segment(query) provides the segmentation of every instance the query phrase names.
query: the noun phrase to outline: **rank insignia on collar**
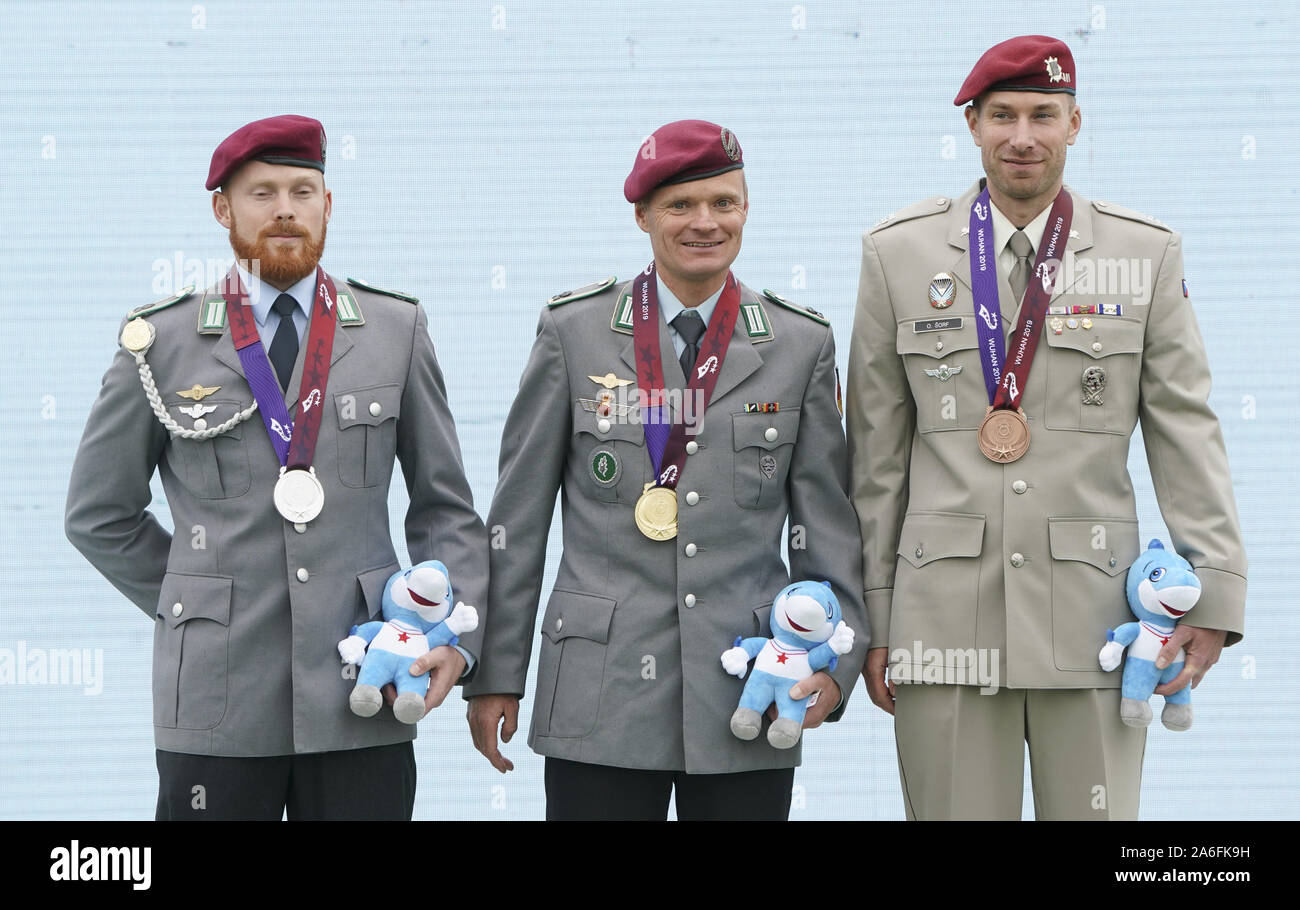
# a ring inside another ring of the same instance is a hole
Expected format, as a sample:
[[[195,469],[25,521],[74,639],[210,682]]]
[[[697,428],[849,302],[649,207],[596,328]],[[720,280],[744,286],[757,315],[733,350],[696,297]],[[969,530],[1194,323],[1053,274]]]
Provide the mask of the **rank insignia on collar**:
[[[931,306],[937,309],[943,309],[952,305],[955,301],[956,286],[952,276],[942,272],[935,275],[929,284],[928,295]]]
[[[175,393],[181,397],[197,402],[220,390],[221,386],[206,387],[196,383],[189,389],[179,391]]]

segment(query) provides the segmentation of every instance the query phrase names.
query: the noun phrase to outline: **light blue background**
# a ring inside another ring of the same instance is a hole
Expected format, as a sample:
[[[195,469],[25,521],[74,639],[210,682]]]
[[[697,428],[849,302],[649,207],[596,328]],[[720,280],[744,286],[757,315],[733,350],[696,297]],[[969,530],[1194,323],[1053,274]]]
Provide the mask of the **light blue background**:
[[[152,626],[64,541],[61,518],[71,460],[125,311],[168,292],[155,262],[230,256],[203,187],[213,147],[243,122],[291,111],[322,119],[331,138],[327,181],[335,196],[325,267],[418,295],[429,315],[479,512],[485,515],[494,487],[500,429],[547,296],[611,274],[628,277],[651,257],[620,190],[641,138],[662,123],[690,116],[734,129],[745,150],[752,209],[736,274],[752,286],[773,288],[828,315],[846,361],[863,231],[891,211],[932,194],[958,195],[980,175],[979,158],[951,98],[983,49],[1013,34],[1048,33],[1069,41],[1077,62],[1083,127],[1065,176],[1078,192],[1151,213],[1183,232],[1188,282],[1206,341],[1251,564],[1247,633],[1196,690],[1196,727],[1183,736],[1152,726],[1146,750],[1143,818],[1297,818],[1300,727],[1294,628],[1297,506],[1297,185],[1300,33],[1294,3],[1018,2],[753,2],[255,3],[213,2],[3,3],[0,15],[0,459],[0,647],[103,649],[103,693],[56,685],[0,685],[0,818],[150,818],[156,793],[149,695]],[[471,747],[458,697],[420,724],[418,818],[540,818],[543,764],[525,745],[529,691],[520,736],[506,748],[518,769],[503,779]],[[847,719],[809,735],[792,818],[901,818],[902,812],[891,724],[859,688]],[[1143,537],[1164,535],[1140,444],[1134,440],[1132,463]],[[391,500],[397,530],[406,502],[399,482]],[[543,595],[558,560],[558,516]],[[159,487],[154,508],[169,522]]]

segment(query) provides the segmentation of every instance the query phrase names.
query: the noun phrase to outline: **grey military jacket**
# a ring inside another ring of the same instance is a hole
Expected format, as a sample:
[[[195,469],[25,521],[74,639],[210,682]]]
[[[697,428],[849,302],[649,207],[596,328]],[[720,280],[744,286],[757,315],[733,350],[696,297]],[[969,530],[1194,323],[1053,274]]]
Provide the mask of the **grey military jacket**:
[[[768,617],[773,598],[792,579],[829,580],[857,637],[834,676],[847,699],[863,661],[868,640],[861,589],[860,541],[848,489],[846,450],[839,409],[832,334],[824,319],[772,297],[760,297],[742,285],[741,312],[700,431],[690,437],[678,495],[678,537],[656,542],[642,535],[634,522],[634,505],[654,475],[641,423],[620,408],[618,395],[607,418],[600,413],[600,394],[636,389],[629,283],[607,287],[582,299],[563,298],[541,312],[536,340],[503,432],[499,479],[488,522],[505,536],[491,551],[490,604],[477,674],[465,694],[523,694],[533,643],[546,546],[557,490],[561,492],[564,548],[556,582],[544,612],[529,743],[541,755],[621,767],[715,773],[796,765],[800,750],[774,750],[764,738],[742,743],[728,729],[744,683],[722,671],[720,656],[739,636],[770,635]],[[686,384],[662,317],[659,340],[667,383],[677,395]],[[782,561],[782,531],[790,522],[790,571]],[[777,405],[779,410],[746,412],[746,404]]]
[[[400,461],[411,501],[406,517],[407,544],[413,560],[438,558],[448,565],[456,598],[477,606],[485,604],[487,567],[485,530],[474,508],[424,311],[419,305],[336,280],[338,318],[314,467],[326,493],[323,512],[300,530],[276,513],[271,495],[280,467],[259,412],[213,439],[198,441],[171,436],[150,408],[132,355],[119,348],[87,420],[72,472],[66,510],[67,536],[98,570],[154,621],[153,708],[159,749],[224,756],[262,756],[368,747],[410,740],[415,727],[397,722],[387,708],[373,718],[357,718],[347,706],[355,675],[344,669],[335,647],[353,625],[379,614],[384,582],[399,567],[389,528],[388,496],[395,456]],[[215,288],[144,315],[158,333],[146,356],[163,405],[176,422],[189,429],[200,419],[213,428],[253,403]],[[176,532],[169,535],[150,512],[150,477],[159,471]],[[307,345],[302,344],[286,398],[292,419]],[[178,394],[197,385],[216,389],[200,400],[206,411],[196,419],[193,399]],[[460,644],[475,655],[478,637],[472,632]]]
[[[997,671],[999,685],[1031,688],[1120,686],[1121,674],[1101,672],[1097,655],[1109,629],[1131,620],[1124,589],[1127,570],[1143,547],[1127,463],[1131,437],[1139,418],[1157,499],[1175,546],[1194,566],[1204,590],[1188,624],[1226,630],[1228,645],[1242,638],[1246,563],[1221,429],[1207,402],[1211,382],[1205,350],[1184,285],[1180,236],[1158,222],[1130,210],[1073,195],[1073,221],[1061,269],[1049,312],[1021,401],[1031,433],[1029,451],[1018,461],[998,465],[980,453],[975,435],[989,405],[979,354],[966,231],[978,184],[957,199],[930,198],[886,219],[864,237],[861,281],[850,354],[846,401],[855,504],[863,526],[866,595],[875,644],[888,647],[894,678],[986,685],[981,670]],[[932,307],[927,285],[940,273],[952,277],[956,300],[943,310]],[[1019,321],[1006,275],[999,269],[999,304],[1006,333]]]

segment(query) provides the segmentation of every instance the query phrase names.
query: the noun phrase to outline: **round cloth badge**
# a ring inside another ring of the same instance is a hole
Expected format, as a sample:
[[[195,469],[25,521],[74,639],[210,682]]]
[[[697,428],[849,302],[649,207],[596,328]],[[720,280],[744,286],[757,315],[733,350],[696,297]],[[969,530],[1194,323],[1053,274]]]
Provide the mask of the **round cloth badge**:
[[[601,447],[593,450],[590,457],[589,469],[594,480],[602,486],[608,487],[617,482],[621,472],[621,467],[616,455],[612,450],[606,447]]]

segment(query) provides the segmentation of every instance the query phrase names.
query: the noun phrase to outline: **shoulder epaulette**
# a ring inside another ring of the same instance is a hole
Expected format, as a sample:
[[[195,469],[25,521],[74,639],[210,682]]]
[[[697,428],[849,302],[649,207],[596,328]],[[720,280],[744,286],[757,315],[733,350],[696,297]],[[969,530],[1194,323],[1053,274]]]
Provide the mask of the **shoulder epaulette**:
[[[616,282],[616,277],[611,277],[568,291],[562,292],[551,297],[547,300],[548,306],[555,307],[577,300],[592,296],[605,290]]]
[[[418,298],[404,293],[375,286],[361,280],[349,277],[347,280],[348,284],[361,288],[365,290],[402,300],[414,304],[419,304]]]
[[[1157,219],[1116,204],[1094,200],[1092,204],[1095,210],[1099,212],[1134,221],[1168,232],[1172,233],[1172,229]]]
[[[920,217],[947,212],[952,204],[952,198],[937,196],[913,204],[887,216],[879,221],[870,229],[872,233],[900,223]]]
[[[792,302],[783,298],[771,290],[764,289],[763,293],[765,297],[774,303],[784,308],[809,318],[823,325],[829,326],[829,321],[819,312]]]
[[[195,286],[187,286],[177,294],[154,302],[137,307],[127,314],[128,320],[160,311],[183,301],[193,295]]]

